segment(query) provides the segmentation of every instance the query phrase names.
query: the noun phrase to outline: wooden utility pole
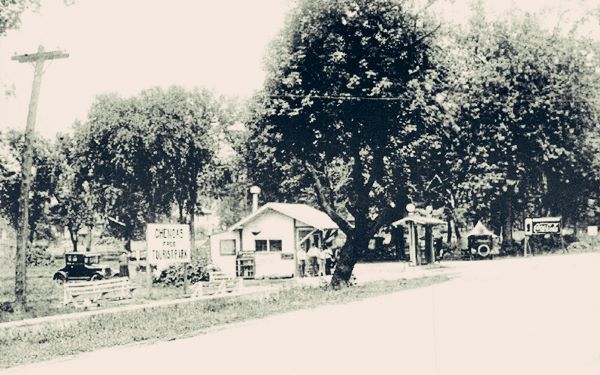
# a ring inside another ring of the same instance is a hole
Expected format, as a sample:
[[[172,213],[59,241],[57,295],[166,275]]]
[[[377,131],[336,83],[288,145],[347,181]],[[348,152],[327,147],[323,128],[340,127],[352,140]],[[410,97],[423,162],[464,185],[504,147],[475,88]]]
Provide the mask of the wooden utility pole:
[[[35,68],[24,139],[24,151],[22,169],[22,176],[21,189],[19,201],[19,219],[17,229],[16,264],[15,267],[15,295],[17,304],[22,310],[26,310],[26,255],[29,237],[29,194],[31,183],[31,171],[33,154],[32,145],[39,95],[44,63],[47,60],[63,58],[69,57],[67,53],[56,51],[45,52],[43,46],[39,46],[37,53],[20,55],[12,57],[12,59],[21,63],[35,62]]]

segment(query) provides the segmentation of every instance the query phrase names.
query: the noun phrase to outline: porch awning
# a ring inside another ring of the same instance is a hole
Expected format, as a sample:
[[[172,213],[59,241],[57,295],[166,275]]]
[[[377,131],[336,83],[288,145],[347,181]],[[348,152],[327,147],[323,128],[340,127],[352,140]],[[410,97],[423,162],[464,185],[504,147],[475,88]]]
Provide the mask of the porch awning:
[[[431,217],[416,215],[411,215],[392,223],[393,226],[406,225],[411,222],[421,225],[445,225],[448,223],[443,220]]]

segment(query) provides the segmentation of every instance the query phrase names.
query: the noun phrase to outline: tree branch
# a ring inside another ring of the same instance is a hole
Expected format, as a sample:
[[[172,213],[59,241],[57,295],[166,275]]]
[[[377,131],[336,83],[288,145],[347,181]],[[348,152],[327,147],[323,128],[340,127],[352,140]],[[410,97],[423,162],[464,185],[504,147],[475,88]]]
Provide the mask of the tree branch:
[[[347,236],[352,232],[353,228],[349,222],[343,218],[334,210],[333,206],[333,202],[329,202],[325,196],[325,192],[317,172],[315,168],[309,163],[306,160],[304,163],[306,168],[312,177],[315,183],[315,189],[317,197],[317,202],[319,205],[330,217],[339,227]]]
[[[396,207],[387,206],[373,222],[369,230],[369,234],[372,238],[384,225],[389,224],[395,220],[401,218],[402,216],[399,211]]]

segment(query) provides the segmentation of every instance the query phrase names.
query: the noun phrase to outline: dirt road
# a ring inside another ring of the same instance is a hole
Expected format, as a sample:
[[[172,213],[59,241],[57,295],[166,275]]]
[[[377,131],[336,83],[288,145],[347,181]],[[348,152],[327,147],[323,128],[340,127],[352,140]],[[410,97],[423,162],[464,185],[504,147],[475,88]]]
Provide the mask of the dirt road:
[[[450,374],[600,374],[600,253],[491,261],[446,263],[455,276],[451,281],[425,288],[405,291],[345,305],[330,306],[284,314],[246,323],[192,338],[154,344],[107,349],[70,358],[6,370],[7,374],[60,374],[79,373],[88,375],[113,373],[166,374],[184,371],[207,374]]]

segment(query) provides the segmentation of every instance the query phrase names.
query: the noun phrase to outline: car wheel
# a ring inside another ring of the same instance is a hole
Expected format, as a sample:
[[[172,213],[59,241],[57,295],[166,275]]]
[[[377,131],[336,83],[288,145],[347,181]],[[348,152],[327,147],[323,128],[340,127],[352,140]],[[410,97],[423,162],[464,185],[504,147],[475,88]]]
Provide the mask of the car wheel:
[[[62,284],[66,282],[66,278],[65,274],[59,272],[54,274],[53,279],[55,281],[59,284]]]
[[[94,281],[101,280],[103,278],[102,275],[97,274],[93,274],[90,278],[90,281]]]

